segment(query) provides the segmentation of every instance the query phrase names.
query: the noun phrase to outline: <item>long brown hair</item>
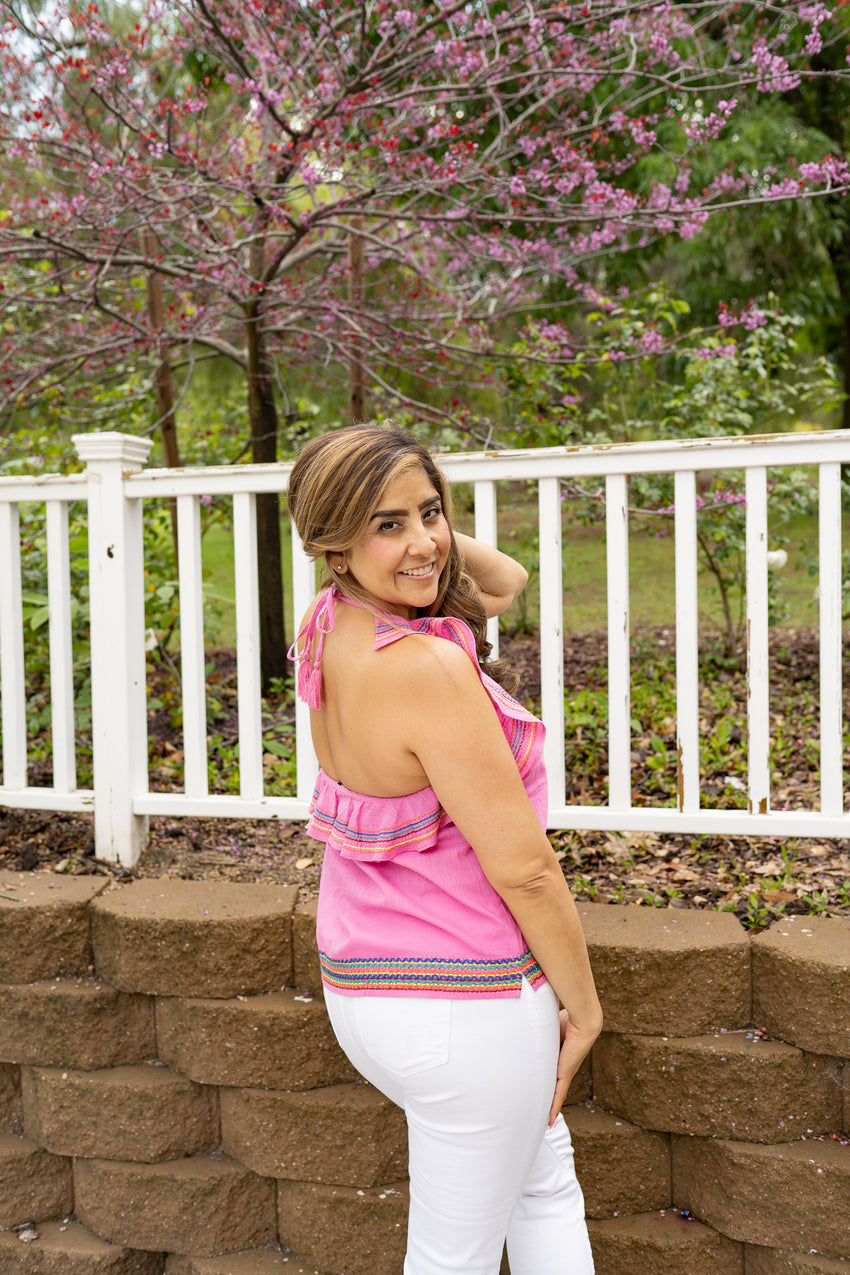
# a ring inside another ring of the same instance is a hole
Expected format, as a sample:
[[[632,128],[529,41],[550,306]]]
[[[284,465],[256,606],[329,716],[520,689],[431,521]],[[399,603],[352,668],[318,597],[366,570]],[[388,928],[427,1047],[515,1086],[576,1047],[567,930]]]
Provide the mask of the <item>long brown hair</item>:
[[[473,632],[479,663],[494,680],[511,692],[515,690],[519,680],[505,660],[489,661],[491,646],[486,637],[487,620],[477,584],[464,567],[453,531],[450,485],[424,446],[408,431],[393,425],[363,425],[342,428],[314,438],[302,449],[291,471],[288,489],[288,506],[305,551],[313,560],[324,560],[325,572],[322,588],[333,582],[342,593],[360,602],[369,597],[349,571],[341,576],[331,576],[330,555],[344,552],[364,534],[387,486],[409,469],[421,466],[440,498],[450,532],[450,552],[440,577],[438,596],[428,615],[455,617],[465,622]]]

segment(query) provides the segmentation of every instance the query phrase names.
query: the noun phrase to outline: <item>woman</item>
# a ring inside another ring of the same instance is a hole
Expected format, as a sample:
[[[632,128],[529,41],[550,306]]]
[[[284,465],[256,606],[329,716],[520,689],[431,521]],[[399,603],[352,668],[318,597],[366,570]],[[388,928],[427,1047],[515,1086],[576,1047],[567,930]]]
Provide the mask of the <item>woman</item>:
[[[318,938],[329,1016],[342,1046],[359,1072],[406,1111],[410,1151],[410,1217],[404,1275],[497,1275],[505,1237],[513,1275],[589,1275],[593,1268],[568,1132],[560,1112],[569,1084],[602,1024],[577,912],[545,834],[546,792],[542,725],[509,695],[510,674],[502,663],[487,663],[486,618],[503,612],[527,581],[524,569],[496,550],[452,531],[448,483],[414,437],[396,428],[356,426],[315,438],[303,449],[291,472],[288,504],[306,552],[327,565],[327,584],[308,612],[293,652],[299,663],[299,693],[310,704],[313,739],[321,767],[307,831],[327,843],[319,901]]]

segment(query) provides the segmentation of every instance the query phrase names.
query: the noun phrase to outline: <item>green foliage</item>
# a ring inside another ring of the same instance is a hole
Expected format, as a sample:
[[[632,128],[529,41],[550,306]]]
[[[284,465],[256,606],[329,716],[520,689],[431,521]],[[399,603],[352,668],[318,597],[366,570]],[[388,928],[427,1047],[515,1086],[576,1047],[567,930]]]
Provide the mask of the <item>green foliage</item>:
[[[804,320],[776,309],[747,308],[739,317],[724,311],[720,328],[685,327],[689,305],[658,286],[635,300],[603,299],[585,318],[589,330],[595,333],[595,347],[568,357],[562,349],[563,331],[531,321],[512,351],[517,357],[509,378],[512,423],[509,442],[516,446],[592,443],[604,444],[656,439],[707,438],[777,430],[790,424],[804,407],[808,413],[833,409],[841,400],[834,369],[826,359],[802,359],[796,338]],[[744,625],[745,505],[742,473],[703,476],[697,498],[699,569],[710,574],[722,607],[724,656],[729,660],[740,652]],[[638,475],[630,482],[632,524],[646,534],[667,535],[674,515],[672,475]],[[786,544],[782,531],[792,519],[813,511],[816,495],[807,474],[784,470],[771,479],[773,550]],[[563,489],[570,517],[588,523],[605,516],[597,484],[573,483]],[[770,619],[780,618],[779,576],[772,572],[769,578]]]
[[[784,904],[767,905],[758,893],[751,893],[746,900],[746,908],[744,914],[740,919],[744,928],[757,932],[766,929],[775,920],[779,918],[784,910]]]
[[[691,310],[687,302],[658,286],[629,299],[599,298],[599,305],[584,317],[593,345],[575,353],[563,350],[563,330],[531,320],[511,350],[516,360],[506,382],[510,409],[509,440],[513,447],[709,437],[772,431],[789,426],[804,405],[809,411],[835,409],[841,397],[834,369],[827,359],[802,359],[797,338],[805,320],[781,311],[774,296],[764,309],[746,308],[737,321],[725,310],[721,327],[683,326]]]

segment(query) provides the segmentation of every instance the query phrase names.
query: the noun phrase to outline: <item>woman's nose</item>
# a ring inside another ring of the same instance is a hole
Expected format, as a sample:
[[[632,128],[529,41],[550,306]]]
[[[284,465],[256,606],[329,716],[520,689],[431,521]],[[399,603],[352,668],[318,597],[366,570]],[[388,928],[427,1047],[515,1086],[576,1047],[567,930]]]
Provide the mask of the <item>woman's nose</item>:
[[[433,546],[433,540],[429,529],[423,523],[418,526],[413,528],[409,545],[409,552],[419,555],[427,555],[431,553]]]

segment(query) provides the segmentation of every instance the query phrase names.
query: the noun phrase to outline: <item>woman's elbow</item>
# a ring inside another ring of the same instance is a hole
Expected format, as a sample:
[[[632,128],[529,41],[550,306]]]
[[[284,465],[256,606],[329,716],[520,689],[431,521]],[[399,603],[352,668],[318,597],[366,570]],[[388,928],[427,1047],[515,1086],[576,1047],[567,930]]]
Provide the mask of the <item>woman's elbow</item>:
[[[518,562],[514,562],[514,577],[512,581],[512,601],[516,599],[524,590],[529,580],[529,575],[526,569]]]
[[[565,888],[565,881],[559,865],[539,862],[522,864],[501,871],[494,877],[490,876],[490,882],[510,908],[512,902],[519,903],[523,901],[533,902],[552,896]]]

